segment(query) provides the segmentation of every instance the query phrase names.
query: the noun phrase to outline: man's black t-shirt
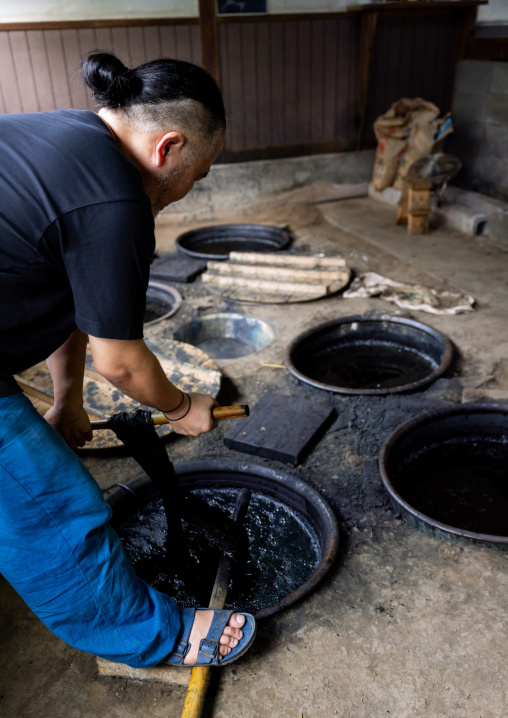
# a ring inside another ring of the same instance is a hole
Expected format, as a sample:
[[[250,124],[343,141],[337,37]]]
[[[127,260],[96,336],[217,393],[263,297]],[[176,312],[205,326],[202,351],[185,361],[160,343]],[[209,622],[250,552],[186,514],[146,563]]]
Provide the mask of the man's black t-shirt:
[[[46,358],[64,342],[76,327],[95,337],[127,340],[141,338],[150,263],[155,249],[154,225],[149,198],[144,191],[139,173],[123,152],[104,122],[92,112],[68,110],[45,113],[0,116],[0,331],[0,397],[20,390],[11,376]]]

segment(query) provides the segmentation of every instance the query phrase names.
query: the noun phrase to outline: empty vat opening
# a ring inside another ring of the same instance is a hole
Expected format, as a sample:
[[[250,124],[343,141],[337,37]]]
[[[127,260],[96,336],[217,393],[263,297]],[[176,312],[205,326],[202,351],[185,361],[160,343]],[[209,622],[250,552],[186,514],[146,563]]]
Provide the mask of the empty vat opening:
[[[191,344],[199,348],[212,358],[219,359],[232,359],[248,355],[261,350],[270,344],[275,338],[275,333],[272,327],[265,321],[235,313],[223,313],[206,315],[194,319],[178,328],[174,334],[174,339]]]

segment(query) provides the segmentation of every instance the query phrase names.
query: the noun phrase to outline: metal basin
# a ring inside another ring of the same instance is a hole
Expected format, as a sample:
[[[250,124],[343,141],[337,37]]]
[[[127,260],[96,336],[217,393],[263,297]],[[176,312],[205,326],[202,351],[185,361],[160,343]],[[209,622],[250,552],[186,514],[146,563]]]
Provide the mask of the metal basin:
[[[249,488],[253,494],[246,521],[246,528],[254,533],[250,537],[250,572],[257,571],[258,575],[254,583],[258,590],[252,588],[245,605],[232,605],[239,610],[250,610],[259,619],[275,614],[306,596],[317,586],[329,570],[337,554],[339,539],[337,520],[331,509],[320,494],[298,478],[277,470],[243,463],[215,461],[191,462],[174,466],[180,485],[188,489],[214,493]],[[132,513],[140,507],[143,515],[143,531],[148,530],[147,502],[154,493],[154,488],[147,476],[143,475],[114,490],[107,500],[113,510],[112,525],[122,538],[123,527]],[[285,520],[279,520],[281,506],[294,518],[299,534],[288,537],[284,532]],[[265,585],[271,582],[274,576],[278,578],[276,585],[267,592]],[[295,569],[301,583],[291,586]],[[143,566],[134,564],[138,574],[143,578]]]
[[[275,333],[272,327],[264,321],[236,313],[218,313],[204,315],[181,326],[174,332],[174,339],[197,346],[212,358],[228,359],[241,357],[259,351],[269,345],[275,338]]]
[[[146,297],[146,305],[144,321],[144,326],[149,326],[173,316],[177,312],[181,305],[182,299],[180,294],[176,289],[171,286],[161,282],[149,281]]]
[[[291,235],[288,229],[283,227],[247,224],[227,224],[200,228],[188,231],[177,237],[176,242],[177,250],[192,257],[220,260],[228,258],[230,252],[269,252],[285,248],[291,242]]]
[[[345,394],[365,394],[380,395],[416,390],[431,383],[444,373],[451,363],[453,352],[451,342],[444,336],[429,326],[408,318],[352,316],[338,319],[319,325],[296,337],[286,351],[285,362],[290,372],[303,382],[328,391]]]
[[[383,446],[379,458],[381,476],[395,509],[412,523],[421,528],[465,537],[481,541],[508,544],[508,405],[482,404],[464,404],[459,406],[425,413],[398,427]]]

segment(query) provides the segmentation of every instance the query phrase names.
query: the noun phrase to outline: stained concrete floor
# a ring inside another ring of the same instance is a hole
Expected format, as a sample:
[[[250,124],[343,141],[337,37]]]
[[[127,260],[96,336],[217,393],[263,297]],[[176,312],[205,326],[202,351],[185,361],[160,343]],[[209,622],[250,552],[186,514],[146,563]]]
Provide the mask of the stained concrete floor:
[[[474,313],[452,316],[403,311],[379,299],[348,299],[338,296],[306,304],[280,305],[231,305],[210,294],[200,283],[179,286],[184,300],[180,315],[152,329],[153,334],[171,332],[182,318],[219,308],[265,319],[276,329],[277,339],[262,351],[240,359],[216,361],[223,375],[220,403],[255,403],[265,392],[292,394],[311,401],[332,401],[344,418],[343,427],[327,433],[297,468],[254,456],[247,459],[300,476],[323,494],[337,514],[341,535],[339,556],[331,571],[311,596],[261,623],[253,649],[236,665],[215,671],[208,692],[203,717],[346,718],[497,718],[508,715],[506,633],[508,614],[508,573],[504,548],[435,535],[410,526],[388,505],[375,465],[382,441],[406,418],[429,408],[480,399],[508,402],[508,340],[506,336],[507,251],[483,237],[469,237],[454,231],[436,228],[429,235],[411,238],[395,222],[395,210],[366,197],[314,204],[316,194],[300,192],[245,206],[238,212],[215,210],[209,221],[289,223],[300,250],[343,255],[354,272],[372,270],[394,279],[462,290],[473,295],[478,302]],[[50,634],[2,579],[0,583],[0,714],[9,718],[179,717],[186,688],[129,679],[97,676],[95,658],[70,648]],[[434,386],[416,396],[382,399],[336,398],[300,383],[285,370],[264,365],[283,365],[284,348],[297,333],[327,319],[370,312],[411,316],[445,333],[458,348],[456,367]],[[221,440],[229,425],[223,421],[215,432],[196,439],[170,438],[167,449],[174,463],[205,458],[243,459],[247,456],[227,449]],[[103,489],[141,473],[133,460],[119,453],[83,454],[83,460]],[[159,251],[170,251],[177,234],[200,223],[176,216],[160,218],[157,230]],[[372,431],[371,415],[382,419]]]

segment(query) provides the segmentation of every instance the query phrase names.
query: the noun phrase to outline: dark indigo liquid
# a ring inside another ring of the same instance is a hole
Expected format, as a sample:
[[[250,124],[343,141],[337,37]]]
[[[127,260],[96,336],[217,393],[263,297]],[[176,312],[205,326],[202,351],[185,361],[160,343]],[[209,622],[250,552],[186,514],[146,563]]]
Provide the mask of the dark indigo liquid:
[[[306,583],[321,561],[321,552],[318,538],[314,530],[303,516],[286,505],[264,494],[253,491],[244,525],[249,539],[249,554],[246,562],[235,567],[235,579],[231,583],[226,607],[252,612],[271,606]],[[181,606],[202,606],[208,603],[218,565],[219,555],[216,549],[210,549],[203,537],[193,533],[185,526],[186,534],[194,563],[194,581],[184,581],[168,574],[165,553],[166,522],[162,502],[158,497],[153,497],[138,506],[117,529],[125,551],[133,564],[137,574],[154,587],[173,596]],[[200,489],[195,493],[232,516],[237,493],[235,489]]]

